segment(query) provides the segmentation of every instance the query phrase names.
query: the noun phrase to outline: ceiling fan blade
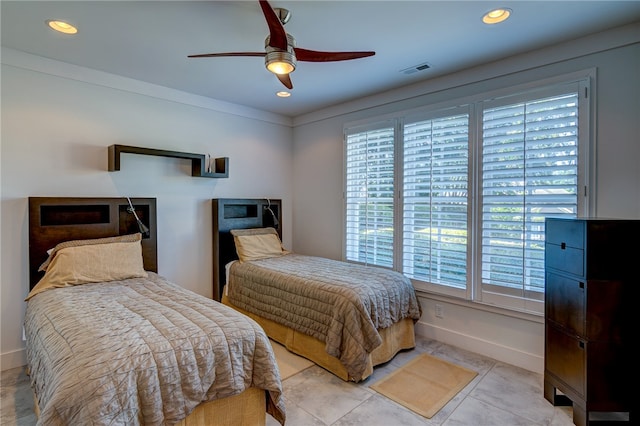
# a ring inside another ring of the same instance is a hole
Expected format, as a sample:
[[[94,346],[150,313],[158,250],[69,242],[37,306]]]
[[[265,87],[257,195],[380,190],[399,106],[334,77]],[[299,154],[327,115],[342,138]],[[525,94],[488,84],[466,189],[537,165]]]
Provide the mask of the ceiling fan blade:
[[[266,0],[259,0],[259,2],[268,25],[270,34],[269,46],[286,51],[288,47],[288,44],[286,32],[276,13]]]
[[[349,60],[367,57],[375,55],[375,52],[371,51],[341,52],[327,52],[317,51],[299,48],[294,48],[297,60],[311,62],[327,62]]]
[[[219,57],[240,56],[263,57],[267,54],[264,52],[229,52],[227,53],[217,53],[201,54],[191,55],[187,56],[190,58],[213,57]]]
[[[280,81],[285,86],[289,89],[293,89],[293,86],[289,74],[276,74],[277,77]]]

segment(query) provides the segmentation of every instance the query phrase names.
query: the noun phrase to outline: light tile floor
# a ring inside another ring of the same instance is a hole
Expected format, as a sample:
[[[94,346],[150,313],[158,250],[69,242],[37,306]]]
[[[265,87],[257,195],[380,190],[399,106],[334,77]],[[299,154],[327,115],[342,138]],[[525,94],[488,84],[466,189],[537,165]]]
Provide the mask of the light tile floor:
[[[288,426],[344,426],[348,425],[387,426],[435,425],[450,426],[462,425],[483,426],[532,426],[536,425],[555,426],[573,425],[571,407],[554,407],[543,398],[543,379],[541,375],[435,341],[418,336],[416,349],[399,353],[391,362],[375,368],[373,376],[358,384],[345,382],[317,366],[313,365],[285,379],[283,384]],[[478,376],[430,420],[420,416],[377,393],[369,386],[423,351],[479,372]],[[22,367],[1,372],[1,425],[36,425],[32,395],[27,377]],[[267,415],[267,426],[278,426],[277,422]]]

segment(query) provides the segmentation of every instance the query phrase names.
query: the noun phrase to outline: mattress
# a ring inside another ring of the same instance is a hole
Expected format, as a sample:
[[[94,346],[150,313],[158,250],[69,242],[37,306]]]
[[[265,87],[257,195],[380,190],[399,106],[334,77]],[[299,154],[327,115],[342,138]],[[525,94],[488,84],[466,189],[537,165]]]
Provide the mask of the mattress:
[[[228,265],[228,282],[225,297],[229,304],[243,311],[277,323],[323,342],[327,354],[338,359],[344,365],[350,380],[361,381],[370,365],[369,355],[383,343],[379,330],[387,328],[405,319],[418,320],[421,315],[421,308],[410,280],[400,273],[386,269],[365,266],[318,257],[291,253],[281,256],[242,262],[237,261]]]
[[[256,322],[226,306],[182,288],[150,271],[149,277],[82,285],[45,291],[28,300],[25,319],[28,372],[39,409],[38,424],[51,425],[86,424],[140,424],[157,425],[182,423],[201,404],[241,395],[251,389],[263,389],[266,396],[264,410],[284,425],[285,413],[280,375],[269,339]]]

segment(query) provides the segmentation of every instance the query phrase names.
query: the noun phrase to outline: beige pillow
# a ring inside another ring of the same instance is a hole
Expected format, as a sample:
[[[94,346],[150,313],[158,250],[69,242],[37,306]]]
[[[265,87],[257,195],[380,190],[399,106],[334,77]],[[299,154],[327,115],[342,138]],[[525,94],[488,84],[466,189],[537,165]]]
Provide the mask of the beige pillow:
[[[52,249],[48,250],[49,257],[39,267],[38,271],[46,271],[49,264],[58,251],[64,248],[86,245],[106,244],[116,242],[126,242],[141,241],[142,237],[141,233],[135,233],[126,235],[94,239],[76,240],[72,240],[59,243]]]
[[[105,244],[84,245],[65,247],[57,250],[49,264],[44,276],[31,291],[25,300],[29,299],[39,293],[49,289],[73,286],[83,284],[144,277],[148,276],[143,266],[142,248],[140,240],[131,242],[116,242]]]
[[[283,247],[276,230],[273,228],[253,228],[251,229],[238,229],[230,231],[233,236],[238,257],[241,262],[280,256],[288,253]]]

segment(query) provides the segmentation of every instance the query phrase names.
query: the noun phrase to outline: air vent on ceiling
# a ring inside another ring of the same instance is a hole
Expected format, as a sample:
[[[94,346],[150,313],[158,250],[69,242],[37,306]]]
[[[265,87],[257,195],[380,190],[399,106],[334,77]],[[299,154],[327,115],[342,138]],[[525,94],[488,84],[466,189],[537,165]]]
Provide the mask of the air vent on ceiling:
[[[415,73],[419,71],[423,71],[429,69],[431,66],[427,63],[424,63],[417,65],[401,70],[402,73],[407,74],[411,74]]]

